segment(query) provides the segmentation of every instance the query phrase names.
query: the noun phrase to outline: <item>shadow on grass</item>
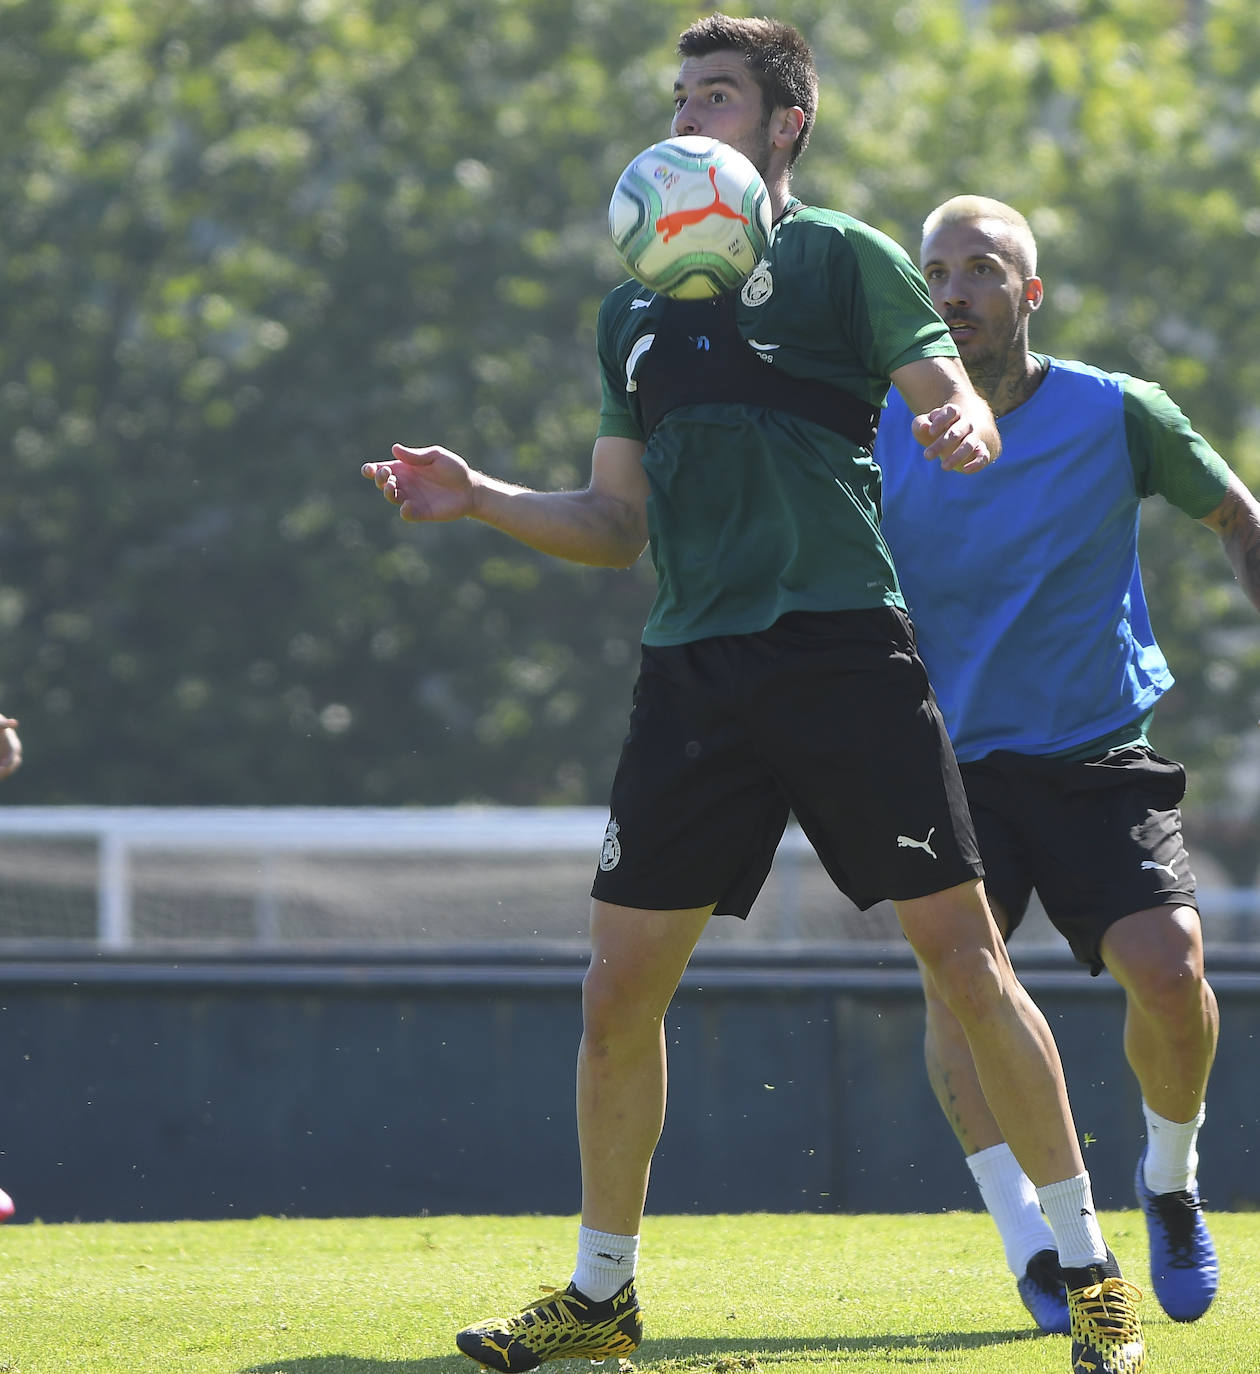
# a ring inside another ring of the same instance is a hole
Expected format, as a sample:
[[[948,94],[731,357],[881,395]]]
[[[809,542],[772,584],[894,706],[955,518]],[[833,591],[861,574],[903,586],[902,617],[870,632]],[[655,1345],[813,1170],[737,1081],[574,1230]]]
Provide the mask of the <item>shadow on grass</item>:
[[[648,1339],[629,1363],[633,1367],[643,1366],[673,1370],[703,1369],[732,1374],[789,1361],[832,1365],[838,1353],[858,1354],[871,1351],[951,1351],[973,1349],[1038,1339],[1038,1333],[1024,1328],[991,1331],[820,1337],[816,1336],[792,1339]],[[308,1356],[249,1366],[238,1374],[448,1374],[453,1370],[475,1374],[476,1364],[454,1350],[448,1355],[399,1360],[328,1354]],[[608,1360],[599,1374],[618,1374],[617,1365]]]

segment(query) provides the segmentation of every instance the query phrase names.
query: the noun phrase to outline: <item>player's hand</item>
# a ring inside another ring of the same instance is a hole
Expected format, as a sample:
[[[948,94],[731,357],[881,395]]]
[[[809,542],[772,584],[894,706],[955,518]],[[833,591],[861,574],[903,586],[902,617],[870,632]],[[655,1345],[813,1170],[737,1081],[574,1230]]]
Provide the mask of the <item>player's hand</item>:
[[[0,715],[0,779],[7,777],[19,768],[22,761],[22,748],[20,739],[16,733],[17,719]]]
[[[438,522],[455,520],[471,514],[475,488],[470,468],[461,456],[438,446],[411,448],[396,443],[392,448],[393,460],[362,465],[362,475],[375,483],[387,500],[397,507],[402,518],[410,522]]]
[[[942,470],[973,474],[985,468],[995,460],[987,445],[977,432],[973,424],[951,403],[924,414],[915,416],[912,421],[912,432],[917,442],[923,445],[925,459],[940,461]]]

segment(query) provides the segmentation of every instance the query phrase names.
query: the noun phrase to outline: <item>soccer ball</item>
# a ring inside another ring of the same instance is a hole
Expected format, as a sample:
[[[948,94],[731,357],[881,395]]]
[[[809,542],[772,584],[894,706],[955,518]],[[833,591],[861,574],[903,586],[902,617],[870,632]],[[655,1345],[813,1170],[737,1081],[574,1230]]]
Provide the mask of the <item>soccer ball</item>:
[[[683,136],[656,143],[634,158],[618,180],[609,205],[609,228],[614,247],[627,270],[650,290],[681,299],[704,299],[738,287],[753,272],[768,242],[772,220],[769,193],[754,164],[733,148],[709,137]]]

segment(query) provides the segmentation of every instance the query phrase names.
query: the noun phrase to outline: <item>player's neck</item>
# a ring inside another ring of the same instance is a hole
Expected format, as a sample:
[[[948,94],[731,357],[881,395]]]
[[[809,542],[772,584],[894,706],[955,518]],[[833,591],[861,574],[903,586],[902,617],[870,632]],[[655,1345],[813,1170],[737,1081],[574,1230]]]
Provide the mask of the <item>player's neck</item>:
[[[776,223],[784,216],[793,199],[790,187],[790,177],[785,173],[779,177],[767,183],[767,189],[769,193],[772,221]]]
[[[999,376],[987,382],[983,380],[977,384],[977,389],[989,404],[995,418],[1009,413],[1027,401],[1040,386],[1048,370],[1045,361],[1024,350],[1017,365],[1004,368]]]

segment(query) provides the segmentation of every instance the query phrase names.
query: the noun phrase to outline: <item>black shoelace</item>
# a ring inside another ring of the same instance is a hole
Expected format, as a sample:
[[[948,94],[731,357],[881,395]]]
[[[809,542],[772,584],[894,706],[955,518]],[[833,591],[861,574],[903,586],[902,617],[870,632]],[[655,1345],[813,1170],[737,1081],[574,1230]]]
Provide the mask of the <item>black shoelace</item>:
[[[1197,1215],[1201,1210],[1201,1204],[1190,1192],[1182,1191],[1154,1196],[1152,1207],[1164,1230],[1172,1253],[1169,1262],[1171,1268],[1196,1268],[1198,1263],[1195,1244],[1196,1236]]]

